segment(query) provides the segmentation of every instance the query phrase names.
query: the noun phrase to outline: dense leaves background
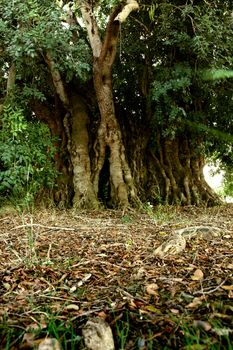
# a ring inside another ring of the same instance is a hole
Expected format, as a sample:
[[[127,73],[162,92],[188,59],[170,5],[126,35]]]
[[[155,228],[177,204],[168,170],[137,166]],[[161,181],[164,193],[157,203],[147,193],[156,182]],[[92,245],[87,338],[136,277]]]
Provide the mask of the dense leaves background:
[[[210,3],[203,1],[161,1],[140,2],[140,11],[131,15],[121,28],[116,63],[114,67],[114,95],[117,111],[117,116],[122,129],[128,158],[132,159],[131,168],[133,168],[134,146],[141,144],[141,157],[144,157],[142,149],[157,157],[164,142],[187,137],[191,146],[201,154],[221,161],[222,166],[227,170],[227,177],[230,182],[232,165],[232,110],[233,106],[231,73],[233,60],[232,50],[233,24],[231,3],[227,1],[221,2],[216,0]],[[15,112],[15,121],[6,111],[1,115],[2,135],[2,180],[11,169],[10,163],[14,164],[9,154],[16,148],[16,159],[22,159],[22,148],[39,149],[41,164],[47,159],[48,153],[43,154],[44,150],[52,149],[48,131],[41,139],[41,130],[46,130],[36,119],[32,106],[35,100],[53,110],[56,104],[56,94],[46,61],[46,52],[50,52],[67,90],[73,94],[81,91],[91,114],[90,147],[93,147],[98,121],[98,111],[91,82],[92,60],[90,47],[82,20],[78,2],[60,3],[54,1],[32,0],[25,2],[3,0],[0,12],[0,71],[1,103]],[[102,37],[108,16],[111,10],[119,1],[112,2],[100,1],[93,4],[93,11],[97,17]],[[17,111],[20,111],[24,126],[27,130],[26,144],[24,145],[25,138],[19,139],[20,131],[17,135],[18,141],[6,137],[6,131],[11,123],[17,123]],[[143,183],[153,183],[154,179],[148,176],[140,175],[137,185],[143,184],[142,200],[159,198],[157,193],[154,198],[149,198]],[[7,92],[7,83],[8,71],[13,64],[16,70],[15,84],[9,95]],[[40,186],[47,184],[46,172],[40,172]],[[25,171],[23,163],[18,161],[18,179]],[[142,165],[149,171],[151,159]],[[5,193],[7,185],[4,181],[0,189]],[[142,173],[142,168],[136,167],[135,173]],[[19,182],[24,186],[23,174]],[[49,156],[51,160],[55,153],[51,152]],[[13,186],[8,184],[8,190]],[[139,129],[141,138],[139,142]],[[13,142],[10,148],[9,142]],[[43,138],[44,144],[40,143]]]

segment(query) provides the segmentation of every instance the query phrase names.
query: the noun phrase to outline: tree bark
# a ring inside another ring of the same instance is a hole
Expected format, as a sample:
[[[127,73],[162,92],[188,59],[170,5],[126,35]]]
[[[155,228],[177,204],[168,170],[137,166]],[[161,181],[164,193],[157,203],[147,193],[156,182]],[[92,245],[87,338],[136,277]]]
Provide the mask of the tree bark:
[[[73,167],[73,174],[74,194],[73,203],[74,207],[83,208],[95,209],[99,207],[98,197],[97,199],[98,192],[94,191],[94,187],[91,178],[91,167],[89,153],[89,137],[88,130],[89,120],[88,111],[86,106],[84,102],[80,96],[75,95],[71,98],[72,108],[71,130],[70,143],[70,154]]]
[[[47,51],[45,59],[50,70],[55,90],[59,98],[63,105],[64,114],[63,117],[63,127],[65,131],[67,139],[67,148],[72,166],[73,189],[74,193],[73,200],[73,206],[77,208],[96,208],[100,205],[97,199],[97,190],[95,193],[91,178],[91,172],[89,150],[89,137],[87,127],[88,129],[89,119],[88,112],[84,102],[78,93],[68,91],[66,88],[59,71],[56,68],[51,53]]]
[[[164,140],[159,137],[157,139],[157,151],[151,149],[148,153],[149,157],[145,156],[146,162],[145,167],[149,169],[147,181],[148,186],[145,190],[146,192],[145,196],[147,200],[153,203],[162,203],[186,205],[202,205],[204,204],[208,206],[219,204],[221,201],[217,195],[206,182],[203,174],[204,160],[203,155],[196,150],[199,148],[190,141],[186,137],[182,136],[171,140],[168,139]]]
[[[106,30],[103,45],[98,32],[98,28],[90,5],[87,1],[81,7],[82,15],[86,25],[93,54],[93,72],[94,84],[96,95],[101,117],[98,133],[98,139],[96,143],[96,163],[93,178],[95,189],[101,180],[100,174],[104,164],[106,156],[106,147],[108,147],[110,153],[109,156],[110,196],[113,205],[123,207],[128,206],[130,201],[136,201],[136,192],[131,173],[127,160],[120,127],[116,117],[112,86],[112,69],[116,54],[120,23],[124,21],[130,12],[138,8],[137,2],[133,0],[128,2],[125,6],[120,5],[114,9],[110,16]]]
[[[69,154],[67,150],[67,144],[68,140],[64,129],[63,120],[63,114],[64,112],[63,107],[58,96],[55,94],[55,102],[54,104],[55,108],[51,108],[49,104],[35,100],[31,102],[31,108],[39,120],[47,124],[51,132],[52,137],[54,137],[55,141],[55,146],[57,150],[55,154],[54,159],[55,167],[58,173],[58,175],[55,188],[54,188],[51,196],[56,205],[63,207],[67,207],[71,205],[73,189],[72,178],[71,163]]]

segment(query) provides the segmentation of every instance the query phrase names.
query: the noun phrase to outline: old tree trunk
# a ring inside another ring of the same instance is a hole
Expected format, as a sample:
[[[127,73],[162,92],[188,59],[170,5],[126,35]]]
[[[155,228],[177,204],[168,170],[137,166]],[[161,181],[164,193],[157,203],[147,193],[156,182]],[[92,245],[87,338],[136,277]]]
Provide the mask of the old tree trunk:
[[[55,161],[56,167],[60,174],[58,181],[58,187],[55,193],[55,201],[67,204],[71,198],[73,207],[92,208],[98,208],[103,203],[116,207],[125,207],[136,202],[136,193],[127,159],[120,128],[116,116],[112,88],[112,68],[116,53],[120,25],[132,11],[138,8],[136,0],[132,0],[115,8],[110,16],[103,42],[100,37],[92,6],[87,2],[80,2],[83,19],[86,25],[90,44],[93,54],[93,79],[95,93],[100,115],[96,134],[91,136],[90,130],[92,126],[90,121],[91,115],[85,94],[74,86],[67,85],[58,69],[52,52],[48,50],[44,57],[49,71],[54,92],[53,108],[49,108],[45,103],[36,102],[32,103],[32,108],[37,117],[47,123],[53,135],[58,137],[58,150]]]
[[[196,149],[200,148],[201,144],[193,141],[186,136],[182,136],[174,139],[169,139],[161,140],[158,136],[158,147],[159,151],[149,150],[149,167],[151,170],[150,175],[153,174],[151,177],[151,183],[150,194],[154,193],[158,200],[164,202],[172,204],[193,205],[199,205],[203,203],[209,205],[218,204],[218,197],[209,186],[206,182],[203,174],[204,160],[203,155]]]
[[[138,108],[138,114],[136,118],[132,117],[132,112],[130,107],[128,111],[119,107],[120,124],[123,131],[123,136],[126,147],[130,167],[139,198],[143,202],[149,202],[153,204],[166,203],[170,204],[191,205],[213,205],[221,203],[219,198],[210,187],[205,180],[203,170],[205,164],[203,150],[203,139],[194,133],[192,128],[187,127],[181,132],[177,132],[175,137],[164,136],[163,131],[154,121],[153,108],[151,108],[150,101],[146,97],[146,102],[140,104]]]
[[[123,207],[128,206],[129,202],[136,201],[136,193],[130,169],[127,160],[120,127],[116,117],[113,94],[112,83],[112,67],[115,59],[120,25],[127,17],[131,11],[138,9],[137,1],[133,0],[127,2],[127,5],[123,6],[121,5],[114,9],[109,19],[103,43],[101,41],[96,21],[94,17],[92,8],[87,1],[81,8],[84,21],[85,21],[93,54],[93,72],[94,86],[100,113],[100,123],[95,148],[95,166],[93,174],[93,183],[96,194],[99,189],[99,183],[104,180],[101,178],[101,171],[106,163],[109,171],[108,188],[110,200],[113,206],[119,206]]]
[[[115,60],[120,26],[130,13],[139,7],[135,0],[128,0],[125,6],[121,5],[115,8],[109,18],[103,41],[101,39],[92,7],[88,1],[80,3],[83,20],[86,26],[89,40],[93,55],[93,77],[94,89],[100,115],[94,134],[91,135],[93,117],[87,103],[85,95],[79,91],[66,85],[57,69],[51,52],[46,53],[46,62],[50,72],[54,90],[55,100],[59,100],[59,106],[54,115],[49,111],[42,111],[39,105],[34,106],[35,113],[41,120],[47,116],[47,122],[53,134],[59,136],[61,153],[57,155],[57,167],[61,174],[60,184],[57,193],[58,199],[65,201],[61,194],[72,198],[73,206],[87,208],[98,208],[102,203],[111,207],[125,207],[148,201],[152,203],[175,203],[187,205],[193,204],[197,205],[203,202],[211,204],[215,203],[219,200],[204,180],[203,173],[203,156],[196,151],[201,145],[201,141],[197,144],[193,143],[191,137],[182,135],[173,139],[163,138],[159,129],[155,134],[151,129],[151,109],[145,108],[145,118],[138,118],[134,119],[122,110],[115,109],[112,82],[112,68]]]

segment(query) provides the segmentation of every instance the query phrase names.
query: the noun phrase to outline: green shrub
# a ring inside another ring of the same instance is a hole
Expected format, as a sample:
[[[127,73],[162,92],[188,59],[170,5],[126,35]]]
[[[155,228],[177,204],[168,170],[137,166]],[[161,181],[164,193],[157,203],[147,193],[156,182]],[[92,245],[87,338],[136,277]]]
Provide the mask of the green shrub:
[[[37,121],[27,121],[24,115],[23,110],[19,108],[15,108],[10,105],[5,105],[1,119],[0,138],[0,196],[4,198],[24,199],[27,203],[33,201],[36,195],[43,188],[50,188],[54,186],[55,180],[57,174],[53,163],[53,159],[55,151],[49,129],[46,125]]]

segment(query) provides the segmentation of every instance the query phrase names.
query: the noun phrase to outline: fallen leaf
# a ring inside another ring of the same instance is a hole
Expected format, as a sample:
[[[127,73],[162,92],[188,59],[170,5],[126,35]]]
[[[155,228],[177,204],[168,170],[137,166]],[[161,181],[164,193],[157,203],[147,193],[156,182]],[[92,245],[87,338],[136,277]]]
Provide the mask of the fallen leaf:
[[[144,307],[144,310],[159,314],[161,314],[161,310],[160,310],[156,308],[152,305],[148,305]]]
[[[47,338],[43,340],[39,343],[38,350],[62,350],[60,344],[57,339],[53,338]]]
[[[39,323],[34,322],[34,323],[29,324],[26,329],[27,331],[34,330],[40,330],[41,328]]]
[[[26,332],[23,337],[22,342],[22,343],[24,347],[28,347],[31,348],[35,346],[35,339],[36,335],[35,332],[33,333]]]
[[[197,269],[191,277],[192,280],[197,281],[202,280],[204,276],[203,272],[201,271],[203,270]]]
[[[88,274],[86,274],[82,280],[84,282],[85,282],[91,278],[92,274],[90,273]]]
[[[215,328],[211,330],[219,336],[226,336],[228,337],[232,332],[233,334],[233,330],[229,328]]]
[[[233,289],[233,285],[222,285],[221,288],[225,290],[232,291]]]
[[[80,280],[77,284],[78,287],[80,287],[87,281],[91,278],[92,274],[88,273],[90,274],[86,274],[82,279],[83,280]]]
[[[156,295],[157,297],[158,293],[157,291],[159,287],[158,286],[156,283],[152,283],[154,284],[150,284],[146,286],[146,292],[150,295]]]
[[[145,275],[145,268],[144,267],[140,267],[137,272],[133,277],[138,280],[138,279],[142,279]]]
[[[187,305],[186,304],[186,308],[195,308],[202,304],[202,298],[200,297],[201,298],[195,297],[197,298],[194,298],[192,302]]]
[[[227,265],[226,268],[229,269],[233,269],[233,263],[232,265],[231,263]]]
[[[74,286],[70,288],[70,293],[72,293],[76,291],[78,289],[76,288],[78,287]]]
[[[70,304],[66,306],[67,311],[68,310],[72,310],[79,311],[80,308],[79,307],[77,304]]]
[[[11,287],[12,286],[8,283],[2,283],[3,287],[7,290],[9,290]]]
[[[195,327],[200,328],[206,331],[209,331],[212,327],[209,322],[200,320],[194,320],[193,324],[194,324]]]
[[[107,314],[103,311],[101,311],[98,313],[98,317],[104,320],[107,318]]]
[[[170,309],[170,311],[174,314],[179,314],[180,311],[177,309]]]

